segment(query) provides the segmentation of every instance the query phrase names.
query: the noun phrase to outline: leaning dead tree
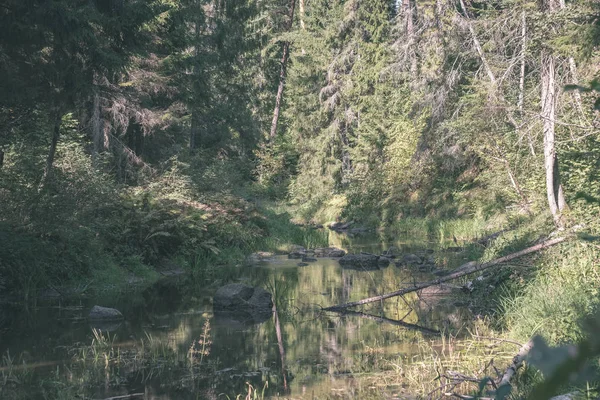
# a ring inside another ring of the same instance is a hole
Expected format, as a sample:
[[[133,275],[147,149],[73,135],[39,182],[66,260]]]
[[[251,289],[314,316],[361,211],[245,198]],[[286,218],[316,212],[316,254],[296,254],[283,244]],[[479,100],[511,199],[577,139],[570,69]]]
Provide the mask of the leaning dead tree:
[[[452,273],[444,277],[393,292],[356,301],[324,308],[325,311],[338,311],[357,306],[372,303],[394,297],[400,296],[449,281],[499,265],[504,264],[510,261],[535,252],[545,249],[563,242],[568,239],[566,237],[561,237],[548,240],[520,251],[487,262],[481,263],[474,261],[464,264],[458,268]]]
[[[280,64],[280,72],[278,90],[276,96],[275,107],[273,113],[273,117],[270,132],[270,140],[274,140],[276,135],[281,106],[286,78],[287,72],[287,66],[290,54],[290,41],[288,39],[282,43],[282,49],[283,53]],[[290,0],[289,15],[288,21],[285,27],[285,31],[287,32],[291,31],[293,25],[295,5],[295,0]]]

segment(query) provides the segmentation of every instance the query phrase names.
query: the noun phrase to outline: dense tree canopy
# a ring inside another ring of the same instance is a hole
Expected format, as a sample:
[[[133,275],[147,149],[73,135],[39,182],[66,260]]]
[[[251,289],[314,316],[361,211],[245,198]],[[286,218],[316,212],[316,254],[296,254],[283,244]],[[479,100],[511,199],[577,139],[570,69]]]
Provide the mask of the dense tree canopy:
[[[122,215],[130,202],[177,201],[185,209],[202,197],[223,198],[223,192],[238,198],[267,197],[292,204],[299,219],[323,221],[350,217],[383,227],[406,215],[441,216],[490,215],[509,209],[526,215],[550,213],[559,227],[581,218],[594,219],[589,210],[598,206],[599,114],[594,108],[597,95],[589,84],[598,77],[599,8],[596,2],[551,0],[545,2],[502,0],[487,2],[452,1],[206,0],[80,0],[25,1],[7,0],[0,7],[0,147],[2,222],[46,242],[56,221],[68,222],[92,234],[107,228],[105,245],[117,254],[106,215]],[[176,252],[186,240],[167,230],[151,239],[154,254],[163,245]]]

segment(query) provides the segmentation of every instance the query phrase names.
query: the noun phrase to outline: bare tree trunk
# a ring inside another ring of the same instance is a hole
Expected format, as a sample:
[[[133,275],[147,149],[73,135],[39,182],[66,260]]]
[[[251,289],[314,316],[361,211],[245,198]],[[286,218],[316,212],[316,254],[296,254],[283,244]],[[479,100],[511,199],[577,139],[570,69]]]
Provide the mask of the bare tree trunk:
[[[519,116],[522,120],[523,115],[524,95],[525,83],[526,61],[527,35],[527,24],[525,11],[523,9],[521,16],[522,23],[521,38],[520,70],[519,89],[519,95],[517,105]],[[532,156],[536,155],[532,137],[529,131],[527,133],[527,137],[530,151]]]
[[[418,71],[416,51],[415,49],[416,43],[415,27],[416,15],[415,11],[416,5],[413,0],[404,0],[405,18],[406,31],[407,35],[408,48],[410,63],[410,72],[413,77],[416,77]]]
[[[93,106],[91,122],[92,138],[92,159],[94,163],[96,163],[98,154],[103,151],[108,147],[108,139],[104,132],[104,122],[102,118],[101,105],[100,100],[101,102],[100,96],[97,90],[94,94]]]
[[[3,166],[4,158],[5,154],[3,150],[1,148],[0,151],[0,170]]]
[[[196,109],[197,105],[194,105],[194,110],[192,111],[190,131],[189,144],[189,148],[192,150],[196,149],[198,140],[198,113]],[[194,27],[195,31],[195,35],[196,45],[194,49],[194,59],[193,74],[196,79],[198,79],[199,67],[198,69],[199,55],[199,48],[198,43],[200,38],[201,32],[200,23],[196,22]],[[214,6],[216,10],[215,13],[220,9],[221,3],[220,5],[218,1]]]
[[[525,75],[526,65],[525,61],[526,45],[526,15],[523,9],[521,16],[522,29],[521,32],[521,43],[520,66],[519,93],[517,107],[521,116],[523,112],[524,97]]]
[[[287,64],[289,56],[289,42],[285,42],[283,45],[283,55],[281,61],[281,68],[280,73],[278,90],[276,95],[276,99],[272,122],[270,132],[270,139],[274,140],[276,136],[279,117],[280,115],[281,104],[283,97],[284,88],[287,69]]]
[[[289,58],[290,43],[286,41],[282,44],[283,52],[281,61],[278,91],[277,92],[275,105],[270,132],[270,140],[272,140],[276,137],[277,129],[284,89],[287,70],[287,65]],[[295,6],[295,0],[291,0],[289,14],[289,19],[286,31],[290,31],[293,25],[293,21]]]
[[[39,185],[38,190],[42,190],[50,179],[52,178],[52,172],[53,164],[55,157],[57,145],[60,135],[60,129],[62,117],[62,112],[57,110],[54,115],[54,124],[49,151],[46,160],[46,162],[41,181]]]
[[[191,125],[189,143],[189,148],[193,150],[194,148],[195,150],[197,146],[198,130],[197,111],[193,111],[192,114],[191,121]]]
[[[463,0],[459,0],[462,11],[467,19],[467,24],[473,40],[474,46],[481,60],[483,66],[489,78],[492,88],[493,93],[498,95],[499,100],[505,100],[501,92],[496,93],[497,85],[497,81],[495,75],[490,66],[486,58],[481,45],[473,28],[471,23],[468,19],[468,13]],[[523,106],[523,97],[525,77],[525,64],[526,38],[526,23],[525,14],[523,11],[522,16],[522,51],[520,56],[521,60],[521,73],[519,87],[519,95],[518,104],[519,114],[522,114]],[[524,193],[521,188],[508,160],[502,153],[500,146],[495,143],[497,150],[501,155],[501,160],[506,167],[508,175],[512,185],[520,199],[524,209],[528,211],[528,201]],[[507,108],[507,117],[508,121],[514,128],[518,132],[520,128],[511,110]],[[531,138],[529,138],[530,142],[530,148],[533,155],[535,155]]]
[[[568,59],[568,63],[572,81],[571,83],[576,85],[579,83],[576,63],[574,58],[571,55]],[[581,118],[585,118],[585,113],[583,109],[582,104],[581,95],[579,91],[573,91],[572,94],[573,98],[575,101],[576,107],[579,113]],[[566,5],[565,0],[558,0],[558,5],[561,10],[566,9]]]
[[[497,386],[499,387],[501,386],[510,384],[510,381],[517,371],[523,364],[533,346],[533,342],[529,341],[521,347],[518,353],[513,359],[513,361],[506,370]]]
[[[304,22],[305,14],[305,0],[300,0],[299,3],[299,17],[301,30],[304,31],[306,30],[305,21]],[[303,57],[306,53],[304,46],[301,50]]]
[[[547,197],[550,211],[557,225],[561,227],[561,211],[566,207],[566,203],[563,190],[560,181],[558,165],[555,146],[555,116],[556,96],[555,57],[546,50],[543,49],[541,57],[541,72],[542,76],[541,99],[541,114],[543,121],[544,147],[544,161],[546,180]]]
[[[401,320],[395,320],[380,316],[377,316],[356,311],[344,310],[336,311],[344,315],[351,315],[375,321],[381,323],[385,323],[406,328],[412,330],[420,331],[427,334],[438,335],[442,333],[437,330],[421,326],[415,324],[407,323]]]
[[[299,2],[300,20],[300,25],[302,30],[306,30],[305,25],[304,19],[305,15],[305,0],[300,0]]]
[[[341,141],[343,146],[342,151],[342,169],[343,175],[342,179],[344,182],[353,171],[353,166],[352,159],[348,150],[350,148],[350,144],[347,133],[347,125],[344,123],[344,127],[339,129],[339,133]]]

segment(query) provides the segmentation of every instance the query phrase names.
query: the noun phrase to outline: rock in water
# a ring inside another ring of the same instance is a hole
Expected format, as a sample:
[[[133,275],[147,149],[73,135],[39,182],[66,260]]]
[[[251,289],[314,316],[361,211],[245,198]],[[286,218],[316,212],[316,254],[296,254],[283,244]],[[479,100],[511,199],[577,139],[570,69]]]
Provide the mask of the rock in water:
[[[273,253],[269,252],[256,252],[249,255],[246,260],[246,264],[249,265],[253,265],[269,261],[274,255]]]
[[[124,318],[121,312],[113,308],[102,307],[95,305],[91,310],[88,317],[92,320],[116,321],[124,319]]]
[[[314,251],[315,256],[320,257],[342,257],[346,254],[345,251],[338,248],[332,247],[329,247],[325,248],[316,248]]]
[[[382,267],[386,267],[391,263],[391,259],[387,257],[383,256],[380,256],[377,261],[379,266]]]
[[[306,248],[302,246],[298,245],[291,245],[289,250],[291,253],[296,252],[306,252]]]
[[[226,314],[228,318],[240,321],[262,322],[271,317],[273,304],[272,299],[272,295],[268,292],[261,288],[249,286],[237,283],[224,286],[218,289],[213,300],[213,306],[215,313]]]
[[[359,269],[379,269],[379,264],[378,262],[380,257],[375,255],[367,254],[347,254],[338,261],[344,268]]]
[[[288,258],[291,259],[299,259],[303,258],[306,254],[307,250],[302,246],[298,245],[292,245],[288,254]]]
[[[306,252],[304,251],[293,251],[288,254],[288,258],[291,259],[301,259],[306,256]]]

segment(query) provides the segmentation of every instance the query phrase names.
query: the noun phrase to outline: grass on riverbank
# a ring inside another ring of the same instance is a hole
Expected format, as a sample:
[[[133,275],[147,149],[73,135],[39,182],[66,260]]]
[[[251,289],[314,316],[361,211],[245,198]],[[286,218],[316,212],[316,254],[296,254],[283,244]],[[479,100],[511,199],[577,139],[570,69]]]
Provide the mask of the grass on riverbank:
[[[596,315],[600,308],[600,249],[594,241],[594,226],[588,226],[588,234],[574,235],[565,243],[463,279],[459,283],[472,282],[473,292],[458,295],[460,302],[468,304],[470,309],[483,319],[487,336],[523,343],[539,334],[550,345],[578,344],[590,337],[590,332],[586,327],[586,321]],[[543,217],[536,217],[515,226],[485,247],[475,243],[468,245],[464,253],[472,259],[486,261],[521,250],[547,237],[553,229],[552,223]],[[535,368],[524,368],[514,383],[515,391],[512,395],[516,398],[527,397],[533,387],[543,379]],[[481,362],[481,354],[468,355],[452,368],[468,376],[474,371],[471,365],[474,361]],[[597,373],[573,385],[576,389],[594,392],[598,378]],[[432,374],[429,366],[416,375],[423,375],[414,381],[427,382],[427,371]],[[426,394],[425,390],[434,390],[432,386],[423,386],[420,394]],[[564,386],[559,394],[572,389]],[[474,375],[482,379],[482,372]]]

